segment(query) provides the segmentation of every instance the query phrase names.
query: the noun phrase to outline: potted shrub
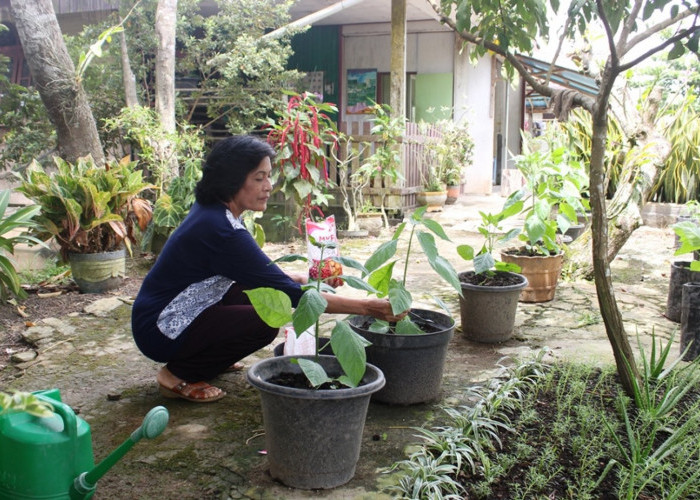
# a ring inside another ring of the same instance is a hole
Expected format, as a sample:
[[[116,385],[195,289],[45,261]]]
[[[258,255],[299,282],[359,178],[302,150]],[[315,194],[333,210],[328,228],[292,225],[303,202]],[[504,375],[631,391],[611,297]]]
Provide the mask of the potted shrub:
[[[469,131],[467,122],[456,123],[451,120],[441,120],[437,122],[441,136],[431,145],[437,161],[443,166],[443,180],[446,186],[447,195],[446,204],[451,204],[455,203],[459,195],[461,185],[463,181],[466,168],[471,165],[473,157],[474,143]]]
[[[385,207],[387,192],[392,185],[403,178],[399,168],[401,157],[399,145],[399,141],[404,133],[404,118],[391,117],[391,109],[388,105],[375,103],[367,110],[374,114],[373,126],[370,130],[371,135],[378,138],[374,152],[367,159],[351,176],[352,182],[360,186],[360,200],[358,214],[360,219],[367,219],[366,223],[371,227],[377,223],[373,221],[377,213],[381,214],[384,228],[389,226],[388,218]],[[364,200],[363,194],[366,189],[379,193],[380,200],[379,207],[375,207],[372,200]]]
[[[409,315],[403,320],[393,325],[367,316],[354,316],[349,319],[350,326],[372,344],[367,347],[367,360],[382,370],[386,379],[386,386],[373,396],[373,400],[387,403],[404,405],[425,402],[437,399],[439,395],[448,343],[453,336],[455,323],[449,314],[422,309],[411,309]],[[409,219],[398,226],[391,240],[380,245],[364,264],[342,257],[337,258],[345,266],[359,270],[361,275],[380,297],[388,297],[396,314],[411,308],[412,296],[405,286],[414,238],[417,239],[430,266],[460,294],[461,290],[456,272],[448,261],[438,254],[434,236],[450,241],[440,224],[425,217],[426,206],[416,210]],[[394,258],[400,236],[409,225],[410,227],[406,254],[403,261],[403,277],[399,280],[393,278],[393,271],[399,260]]]
[[[421,172],[421,189],[416,195],[416,201],[421,206],[425,206],[429,212],[441,211],[447,199],[447,192],[445,183],[443,179],[443,170],[438,163],[430,162]]]
[[[519,234],[519,228],[514,228],[504,234],[502,224],[505,219],[519,213],[522,207],[522,200],[511,204],[506,204],[501,212],[495,214],[480,212],[483,221],[478,231],[486,238],[479,252],[469,245],[461,245],[457,247],[458,254],[466,260],[473,261],[474,270],[459,273],[462,294],[459,298],[462,330],[465,337],[469,340],[486,343],[496,343],[508,340],[512,335],[520,292],[529,284],[527,278],[519,273],[520,269],[516,264],[497,261],[493,255],[495,245],[509,240]]]
[[[291,92],[285,92],[288,96],[287,109],[276,118],[269,118],[265,125],[269,130],[266,140],[280,153],[274,158],[273,179],[279,182],[279,188],[287,199],[293,199],[296,207],[300,207],[296,222],[299,234],[303,234],[302,223],[306,218],[312,218],[312,212],[320,212],[320,207],[326,206],[330,197],[327,192],[334,182],[329,177],[327,165],[328,154],[338,148],[339,137],[336,125],[330,116],[337,113],[337,107],[330,103],[317,102],[311,93],[298,94]]]
[[[680,246],[673,255],[678,255],[691,254],[692,260],[688,261],[677,261],[672,263],[665,316],[669,319],[675,322],[681,322],[681,312],[683,285],[692,282],[700,282],[700,260],[697,259],[697,252],[700,251],[700,226],[695,221],[688,220],[676,223],[672,227],[680,241]]]
[[[125,275],[125,251],[131,252],[131,243],[135,241],[133,224],[137,222],[141,230],[145,230],[151,218],[150,203],[137,195],[153,186],[143,181],[142,172],[134,169],[135,164],[126,159],[99,168],[91,157],[86,156],[71,164],[58,157],[54,157],[57,171],[49,174],[35,161],[26,170],[21,186],[17,189],[42,208],[36,219],[41,228],[36,235],[41,238],[54,237],[59,246],[62,258],[70,263],[73,277],[81,291],[88,293],[100,293],[118,286]]]
[[[362,434],[370,397],[384,385],[384,377],[379,369],[367,363],[365,349],[367,342],[350,328],[346,322],[337,321],[329,339],[334,356],[320,354],[323,347],[319,333],[319,319],[327,304],[320,292],[333,290],[319,280],[312,280],[305,287],[305,291],[296,309],[292,312],[291,301],[285,293],[271,288],[260,288],[246,292],[260,317],[272,327],[281,327],[291,321],[296,332],[301,333],[312,327],[316,340],[316,353],[312,356],[279,356],[263,360],[253,365],[247,372],[248,382],[260,391],[265,429],[267,456],[272,477],[291,487],[306,489],[331,488],[345,483],[353,477],[360,450]],[[302,256],[286,256],[278,261],[307,260]],[[334,244],[319,244],[310,236],[312,243],[324,249]],[[324,260],[322,252],[318,272],[319,277]]]
[[[586,185],[586,173],[580,162],[571,159],[566,147],[542,142],[525,145],[525,153],[515,158],[517,167],[525,179],[525,185],[520,189],[509,196],[509,204],[523,200],[524,224],[519,238],[525,246],[504,250],[501,254],[502,261],[514,263],[520,266],[522,274],[528,278],[529,284],[521,293],[520,300],[524,302],[541,302],[553,300],[563,260],[562,236],[577,219],[577,213],[585,212],[587,201],[581,194]]]

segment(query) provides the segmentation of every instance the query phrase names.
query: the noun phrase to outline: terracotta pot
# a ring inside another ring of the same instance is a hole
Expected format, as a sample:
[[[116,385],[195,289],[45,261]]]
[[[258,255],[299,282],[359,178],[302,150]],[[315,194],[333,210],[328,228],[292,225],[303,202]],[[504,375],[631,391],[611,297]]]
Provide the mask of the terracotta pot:
[[[433,212],[441,211],[446,201],[447,197],[447,191],[438,191],[434,192],[417,192],[416,197],[419,206],[427,206],[427,212]]]
[[[501,253],[501,261],[515,263],[521,267],[520,274],[524,275],[528,280],[529,284],[521,292],[519,301],[523,302],[544,302],[553,300],[559,276],[561,272],[563,260],[563,252],[557,255],[543,256],[534,256],[518,255],[516,250],[507,250]]]
[[[459,197],[460,193],[460,185],[453,186],[449,185],[447,187],[447,191],[446,195],[447,195],[445,203],[446,204],[450,205],[455,203]]]

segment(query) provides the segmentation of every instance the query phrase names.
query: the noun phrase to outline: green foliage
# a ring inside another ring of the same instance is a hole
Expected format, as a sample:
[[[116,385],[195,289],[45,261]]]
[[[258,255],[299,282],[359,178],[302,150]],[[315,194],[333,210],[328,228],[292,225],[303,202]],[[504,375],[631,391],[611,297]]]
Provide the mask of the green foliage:
[[[350,258],[340,257],[336,259],[344,266],[358,270],[361,274],[361,280],[354,280],[349,277],[343,276],[349,286],[375,294],[380,298],[387,297],[395,315],[411,309],[412,297],[406,286],[408,271],[408,265],[411,259],[414,236],[417,240],[431,268],[461,296],[462,292],[457,273],[447,259],[439,255],[434,235],[448,242],[450,240],[439,222],[425,217],[426,207],[422,207],[414,211],[409,219],[398,226],[392,239],[381,244],[363,264]],[[399,239],[408,225],[410,232],[403,264],[403,275],[400,280],[393,278],[393,270],[400,259],[394,259],[397,252]],[[409,315],[393,327],[396,333],[407,334],[418,334],[423,333],[411,320]],[[376,319],[372,325],[372,330],[378,332],[388,332],[392,326],[387,323]]]
[[[524,142],[523,153],[515,157],[515,162],[526,182],[525,186],[512,194],[507,203],[514,203],[520,200],[524,201],[525,218],[523,231],[518,237],[524,242],[528,253],[544,255],[557,254],[561,251],[558,233],[564,234],[573,222],[577,222],[577,213],[584,213],[589,202],[582,195],[588,191],[588,178],[582,164],[571,157],[567,145],[561,143],[557,136],[551,135],[542,139],[537,139]]]
[[[484,273],[490,273],[492,269],[499,271],[519,272],[521,267],[516,264],[500,262],[495,259],[493,252],[497,243],[503,243],[517,236],[520,232],[520,228],[515,228],[505,233],[502,224],[505,220],[520,213],[523,207],[522,200],[509,199],[500,212],[495,214],[480,212],[482,222],[478,229],[479,233],[485,238],[482,248],[477,252],[470,245],[464,244],[457,247],[458,254],[467,261],[473,260],[475,274],[480,275]]]
[[[159,187],[154,205],[153,218],[143,236],[142,245],[145,249],[150,245],[155,235],[166,237],[183,221],[195,199],[194,189],[201,176],[201,166],[204,154],[204,140],[201,130],[183,123],[175,132],[168,132],[164,130],[155,111],[149,108],[138,106],[122,109],[118,116],[105,121],[107,130],[119,131],[137,156],[145,174],[149,172],[153,183]],[[171,166],[173,162],[177,163],[178,175],[172,176]],[[173,146],[164,150],[162,144],[168,144]]]
[[[471,59],[476,60],[486,54],[488,50],[484,42],[495,44],[507,51],[530,53],[534,50],[536,40],[548,39],[547,4],[544,0],[510,0],[494,3],[489,0],[441,0],[440,4],[444,14],[448,16],[454,14],[456,18],[456,26],[458,30],[473,35],[479,43],[470,51]],[[514,77],[514,68],[506,63],[506,68],[509,77]]]
[[[680,239],[681,245],[675,253],[674,255],[681,255],[690,253],[696,256],[698,251],[700,251],[700,224],[696,221],[686,221],[677,223],[671,226]],[[700,261],[695,258],[690,262],[690,271],[700,271]]]
[[[453,186],[461,184],[467,167],[472,164],[474,147],[474,142],[469,131],[469,126],[467,122],[457,123],[451,120],[439,120],[435,125],[440,129],[440,136],[437,141],[428,143],[428,147],[434,153],[436,161],[442,166],[442,175],[441,182]]]
[[[53,407],[48,403],[40,399],[33,394],[25,392],[15,391],[11,395],[0,391],[0,415],[19,412],[24,412],[37,417],[49,417],[53,415]]]
[[[401,161],[399,142],[405,131],[404,118],[396,118],[391,116],[391,109],[389,105],[373,103],[373,105],[369,108],[374,115],[373,125],[369,133],[378,137],[377,145],[374,153],[367,158],[366,162],[361,165],[352,176],[365,183],[377,177],[394,182],[404,179],[398,168]]]
[[[177,62],[177,74],[187,75],[197,80],[196,88],[183,103],[183,118],[187,119],[192,116],[195,106],[204,104],[211,122],[222,119],[231,133],[247,133],[258,125],[262,119],[284,108],[281,90],[292,87],[303,76],[296,71],[286,69],[286,63],[292,53],[289,42],[295,30],[278,39],[262,38],[265,33],[288,24],[290,1],[262,0],[215,1],[218,12],[214,16],[202,17],[197,2],[189,0],[178,5],[177,37],[182,56]],[[146,49],[141,56],[151,64],[153,49]],[[153,23],[144,26],[132,26],[136,29],[152,32]],[[139,48],[131,43],[129,51],[140,52]],[[153,9],[156,2],[150,0]],[[145,38],[145,33],[138,40]]]
[[[327,301],[320,292],[335,293],[332,288],[319,279],[310,281],[308,285],[303,286],[304,292],[296,308],[292,311],[291,299],[282,291],[264,287],[245,291],[257,313],[265,323],[274,328],[278,328],[292,322],[297,336],[313,327],[316,340],[316,359],[319,355],[320,343],[320,317],[327,307]],[[302,370],[313,387],[317,388],[326,383],[356,387],[361,381],[366,369],[366,358],[365,347],[370,344],[343,321],[336,322],[331,334],[331,348],[344,372],[338,379],[331,379],[319,363],[314,360],[301,358],[297,360]],[[327,249],[333,248],[336,244],[317,242],[313,237],[309,237],[311,243],[321,249],[321,253],[318,264],[318,276],[322,276],[321,267],[324,261],[323,252]],[[277,260],[276,262],[289,262],[297,260],[308,261],[306,257],[299,255],[288,255]]]
[[[334,183],[328,176],[327,163],[329,156],[329,150],[338,149],[338,133],[335,122],[328,116],[338,110],[333,104],[317,103],[309,93],[297,94],[289,93],[289,101],[285,112],[280,114],[277,120],[269,119],[267,125],[270,129],[267,140],[278,150],[272,175],[274,181],[281,180],[280,189],[287,199],[293,199],[301,209],[297,222],[299,233],[302,233],[301,222],[306,218],[310,218],[313,211],[326,204],[331,197],[326,192]]]
[[[0,150],[0,162],[7,167],[13,165],[22,166],[27,164],[35,158],[41,158],[49,152],[57,148],[55,129],[48,119],[47,111],[38,93],[33,87],[27,88],[20,85],[12,84],[6,79],[0,78],[0,122],[5,130],[2,140],[3,146]]]
[[[35,244],[41,244],[40,241],[24,232],[17,234],[18,231],[36,229],[38,225],[34,219],[41,209],[36,205],[21,208],[11,213],[7,212],[10,198],[10,190],[2,190],[0,194],[0,300],[6,301],[10,292],[19,298],[25,298],[26,294],[21,287],[20,280],[15,268],[12,258],[15,246],[20,243]]]
[[[700,118],[695,95],[688,95],[680,105],[668,104],[659,114],[659,123],[667,123],[664,129],[664,136],[671,142],[671,151],[655,187],[653,196],[655,200],[679,203],[700,198],[700,166],[697,160],[700,156]]]
[[[103,168],[96,165],[90,156],[78,159],[73,165],[58,157],[53,158],[58,171],[49,174],[35,161],[29,166],[18,189],[41,208],[37,221],[41,228],[34,232],[41,238],[55,237],[65,259],[68,253],[92,253],[118,250],[123,243],[130,251],[131,242],[135,241],[133,231],[134,221],[144,231],[151,218],[150,202],[137,196],[144,190],[155,187],[143,181],[142,172],[135,169],[135,163],[125,159],[118,163],[112,163]]]
[[[617,391],[613,372],[585,365],[557,363],[549,366],[542,362],[543,350],[537,358],[505,369],[486,385],[473,388],[469,406],[445,409],[448,421],[439,427],[417,429],[423,443],[409,458],[393,465],[399,482],[392,489],[403,498],[427,499],[438,498],[547,498],[553,495],[569,498],[592,499],[611,495],[617,498],[694,498],[700,494],[699,482],[700,432],[698,428],[700,402],[694,397],[675,400],[669,412],[655,415],[629,408],[628,400]],[[674,387],[698,389],[698,380],[689,369],[670,366],[658,372],[667,356],[667,347],[645,361],[650,369],[644,377],[667,372],[661,379],[644,381],[654,386],[657,399]]]

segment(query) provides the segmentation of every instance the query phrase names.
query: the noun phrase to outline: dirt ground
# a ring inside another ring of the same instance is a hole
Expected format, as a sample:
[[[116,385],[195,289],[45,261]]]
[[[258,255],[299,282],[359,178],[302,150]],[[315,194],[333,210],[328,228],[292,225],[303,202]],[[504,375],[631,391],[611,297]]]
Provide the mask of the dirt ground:
[[[0,306],[0,388],[31,391],[59,387],[64,401],[91,425],[95,458],[98,462],[130,435],[151,407],[164,404],[171,416],[165,433],[154,440],[140,442],[99,483],[94,499],[210,499],[243,498],[290,499],[317,497],[339,499],[392,498],[383,488],[396,479],[386,469],[409,453],[416,426],[440,424],[443,405],[456,406],[469,403],[469,387],[495,376],[504,357],[530,354],[548,346],[550,359],[570,359],[605,364],[613,361],[596,301],[593,283],[561,281],[554,301],[543,304],[519,304],[514,337],[503,344],[487,345],[470,342],[462,337],[458,326],[450,345],[440,401],[400,408],[371,402],[356,476],[346,485],[331,491],[296,491],[274,482],[266,472],[263,427],[258,395],[246,382],[245,373],[226,373],[214,382],[229,392],[227,397],[215,404],[201,405],[161,398],[154,381],[158,365],[143,357],[134,346],[130,331],[130,301],[136,294],[149,261],[139,259],[130,264],[129,277],[120,289],[106,295],[82,295],[71,289],[46,299],[35,293],[22,303],[24,317],[11,305]],[[637,231],[620,253],[613,266],[616,295],[631,342],[636,345],[636,332],[647,346],[652,332],[667,339],[679,326],[663,317],[673,250],[672,230],[645,226]],[[417,305],[431,308],[428,292],[444,299],[460,323],[457,297],[449,287],[437,282],[424,261],[413,259],[408,287],[413,290]],[[473,220],[455,208],[436,216],[447,228],[454,244],[477,243]],[[343,252],[362,261],[382,239],[341,241]],[[291,252],[304,253],[301,243],[266,245],[266,251],[274,257]],[[39,357],[21,364],[10,360],[11,354],[32,349]],[[32,329],[50,332],[32,344],[22,339],[22,333]],[[458,270],[467,270],[452,248],[444,247],[444,254]],[[249,366],[258,359],[272,355],[272,345],[243,361]],[[112,304],[104,310],[89,309],[96,303]]]

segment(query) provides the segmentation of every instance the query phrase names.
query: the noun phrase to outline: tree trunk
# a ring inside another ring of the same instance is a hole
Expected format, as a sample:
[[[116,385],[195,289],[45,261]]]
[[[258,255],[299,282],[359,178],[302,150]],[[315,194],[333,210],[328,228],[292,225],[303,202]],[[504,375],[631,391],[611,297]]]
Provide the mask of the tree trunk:
[[[609,227],[606,214],[606,199],[604,159],[606,147],[609,97],[614,75],[608,65],[605,70],[592,115],[592,140],[590,166],[590,195],[592,219],[592,258],[595,283],[599,305],[609,341],[610,341],[622,387],[629,397],[633,397],[634,382],[639,378],[638,369],[624,327],[621,314],[615,298],[611,275],[608,242]]]
[[[103,150],[95,122],[86,94],[76,76],[75,67],[68,54],[51,0],[11,0],[11,9],[25,56],[38,91],[47,110],[50,120],[56,129],[59,154],[65,161],[74,162],[77,158],[90,154],[98,164],[104,163]]]
[[[160,119],[161,124],[166,132],[171,133],[176,131],[175,108],[175,61],[177,0],[159,0],[156,12],[156,32],[158,40],[158,45],[156,57],[155,78],[155,107]],[[174,153],[174,144],[169,140],[163,140],[157,147],[159,154],[167,166],[167,172],[163,173],[163,180],[166,184],[169,180],[178,175],[178,165]]]
[[[135,76],[131,68],[125,33],[123,30],[120,34],[120,44],[122,68],[124,92],[125,92],[125,101],[127,108],[135,107],[139,105],[138,95],[136,85]]]
[[[633,114],[629,116],[629,108],[623,120],[623,128],[636,145],[627,155],[633,158],[627,162],[618,182],[615,193],[607,208],[607,223],[608,237],[607,260],[611,263],[632,234],[643,223],[641,211],[660,175],[671,150],[670,142],[663,137],[654,125],[658,109],[657,103],[661,100],[660,89],[650,94],[647,104],[648,112],[641,115],[635,109]],[[589,229],[570,245],[570,255],[567,261],[572,264],[574,277],[590,279],[593,275],[593,269],[591,251],[591,234]]]

